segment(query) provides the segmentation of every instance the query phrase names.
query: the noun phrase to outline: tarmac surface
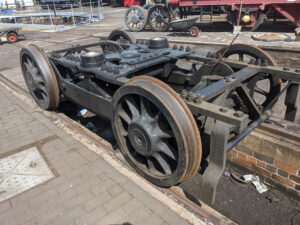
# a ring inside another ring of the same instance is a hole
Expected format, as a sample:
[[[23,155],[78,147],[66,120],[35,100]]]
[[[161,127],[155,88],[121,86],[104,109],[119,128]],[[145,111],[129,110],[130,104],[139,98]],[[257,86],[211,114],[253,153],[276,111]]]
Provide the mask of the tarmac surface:
[[[277,190],[271,189],[267,194],[259,195],[253,186],[240,187],[230,181],[228,177],[223,177],[218,188],[217,197],[217,202],[214,207],[218,211],[235,221],[241,224],[297,224],[300,209],[299,200],[283,194]],[[124,8],[116,8],[104,7],[104,11],[105,19],[97,23],[75,29],[57,33],[44,33],[28,31],[23,32],[28,38],[13,45],[6,44],[0,45],[0,72],[5,77],[23,89],[27,91],[20,69],[19,62],[19,52],[22,46],[26,46],[30,43],[35,44],[47,50],[54,50],[80,43],[85,44],[91,43],[99,40],[98,34],[107,35],[111,30],[124,27],[123,18]],[[22,210],[27,209],[28,205],[22,206],[25,197],[27,205],[30,198],[34,198],[37,193],[31,193],[34,189],[18,196],[16,202],[12,200],[4,206],[0,203],[0,213],[3,208],[2,214],[7,219],[11,218],[16,224],[22,222]],[[172,211],[168,209],[167,218],[156,213],[157,208],[161,207],[162,203],[152,204],[152,200],[144,200],[136,199],[138,202],[142,201],[144,208],[139,210],[147,212],[140,221],[148,221],[144,218],[158,218],[158,224],[168,223],[173,224],[184,224],[185,222]],[[69,111],[65,108],[61,108],[61,112],[84,125],[91,120],[98,128],[98,135],[113,144],[114,142],[109,127],[109,122],[96,118],[76,118],[72,115],[75,111],[71,107],[67,107]],[[211,41],[218,35],[218,42],[229,43],[233,37],[230,28],[225,24],[219,24],[224,30],[220,33],[216,33],[214,28],[209,25],[205,25],[202,31],[206,31],[201,40],[206,41]],[[104,163],[94,154],[87,151],[79,144],[79,148],[74,152],[69,147],[61,153],[66,155],[66,159],[68,154],[75,155],[76,160],[83,160],[86,164],[89,159],[98,161],[93,164],[102,168]],[[197,199],[197,192],[202,191],[197,189],[197,176],[181,186],[189,198],[199,203]],[[1,88],[2,92],[0,96],[7,96],[0,100],[6,102],[9,98],[7,105],[12,102],[19,102],[16,107],[29,109],[29,113],[36,115],[30,107],[25,105],[21,107],[22,101],[16,99]],[[41,131],[34,133],[34,139],[31,143],[47,137],[42,136],[49,132],[51,136],[55,136],[56,129],[52,128],[53,124],[50,121],[46,123],[52,130],[45,132]],[[125,222],[124,218],[129,215],[123,212],[123,208],[113,215],[109,215],[109,210],[105,209],[105,204],[101,203],[104,208],[106,213],[103,217],[112,218],[117,214],[124,216],[121,221],[109,221],[111,224]],[[80,210],[85,207],[84,204],[95,198],[94,193],[91,193],[79,200]],[[79,212],[78,206],[70,211],[69,220],[62,224],[75,223],[74,216]],[[117,183],[125,194],[130,196],[130,200],[135,201],[135,192],[131,193],[129,189],[125,189]],[[262,28],[262,32],[276,32],[278,29],[277,25],[274,27],[267,26]],[[56,138],[51,149],[55,149],[53,154],[59,150],[65,148],[64,144],[56,144]],[[293,26],[284,26],[284,32],[293,37]],[[58,142],[68,140],[67,136],[59,130]],[[250,41],[249,33],[240,35],[240,41]],[[52,219],[60,213],[55,204],[50,206],[55,208],[51,218]],[[41,195],[47,189],[47,185],[36,188]],[[300,46],[296,42],[292,43],[276,43],[277,45]],[[135,35],[145,35],[149,37],[160,34],[149,32]],[[110,175],[105,175],[103,180],[100,179],[102,175],[97,174],[99,182],[103,182]],[[13,216],[14,206],[20,206],[17,211],[17,216]],[[83,172],[82,178],[91,176],[88,172]],[[58,179],[61,185],[66,181],[59,177],[52,181]],[[52,194],[44,194],[46,198],[51,198]],[[99,217],[98,213],[94,213],[92,217]],[[38,207],[43,204],[40,202],[34,206]],[[73,194],[70,199],[76,197],[77,193]],[[168,34],[170,38],[178,39],[178,37],[174,37]],[[73,166],[72,160],[66,160]],[[104,173],[110,174],[104,167]],[[114,169],[111,174],[118,174]],[[35,208],[28,208],[33,212]],[[11,150],[19,147],[15,146]],[[53,163],[57,160],[53,158]],[[89,215],[88,210],[85,215]],[[132,220],[136,217],[132,215]],[[31,218],[27,221],[32,222]],[[236,173],[242,173],[240,170]],[[3,110],[3,114],[7,113]],[[24,147],[24,143],[20,143]],[[93,175],[90,179],[94,179]]]

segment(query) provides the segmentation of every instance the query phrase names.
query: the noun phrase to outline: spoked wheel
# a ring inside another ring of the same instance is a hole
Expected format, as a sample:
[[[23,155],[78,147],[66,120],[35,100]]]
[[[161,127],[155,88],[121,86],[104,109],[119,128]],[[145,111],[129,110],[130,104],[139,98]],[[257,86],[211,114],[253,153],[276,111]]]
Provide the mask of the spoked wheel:
[[[125,13],[124,20],[126,25],[129,30],[135,32],[142,31],[147,23],[147,11],[143,8],[139,6],[133,6],[129,8],[128,9]]]
[[[15,32],[11,32],[7,34],[7,39],[8,43],[14,43],[18,41],[18,36]]]
[[[281,87],[281,81],[278,75],[272,75],[261,73],[252,77],[248,80],[246,84],[249,90],[250,94],[254,99],[257,105],[263,110],[272,107],[277,102],[272,102],[275,97],[279,94]],[[231,46],[225,54],[224,57],[228,58],[232,58],[240,61],[247,62],[250,64],[265,65],[269,65],[276,66],[276,63],[272,57],[264,51],[262,49],[248,45],[242,44],[236,44]],[[223,54],[226,49],[226,47],[217,52],[216,55]]]
[[[135,44],[136,42],[136,41],[135,37],[128,32],[121,30],[115,30],[111,32],[108,38],[108,40],[117,42],[124,48],[128,48],[130,44]]]
[[[148,18],[148,22],[149,26],[154,30],[152,31],[160,31],[162,32],[168,30],[171,20],[171,15],[168,8],[166,6],[162,5],[154,5],[149,11]]]
[[[183,101],[174,90],[160,80],[150,77],[144,76],[140,76],[132,79],[118,90],[114,96],[114,104],[115,108],[112,123],[114,134],[121,150],[125,158],[132,167],[149,181],[159,186],[168,187],[184,181],[192,177],[197,171],[200,164],[202,152],[199,130],[191,113]]]
[[[21,66],[24,78],[27,86],[32,96],[38,105],[42,108],[47,110],[57,108],[59,104],[59,90],[55,73],[54,72],[49,61],[41,49],[34,45],[30,45],[21,50],[20,57]]]
[[[118,42],[114,41],[101,41],[100,43],[99,41],[100,47],[101,47],[103,52],[105,53],[109,53],[118,52],[122,50],[123,49],[121,45]]]

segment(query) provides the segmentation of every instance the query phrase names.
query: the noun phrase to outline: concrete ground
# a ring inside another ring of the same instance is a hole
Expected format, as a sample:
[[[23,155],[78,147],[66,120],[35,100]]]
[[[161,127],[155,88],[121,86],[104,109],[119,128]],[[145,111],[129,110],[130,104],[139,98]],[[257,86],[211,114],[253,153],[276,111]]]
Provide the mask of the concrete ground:
[[[18,223],[24,224],[22,218],[25,213],[24,218],[29,217],[27,221],[42,224],[44,218],[54,224],[84,224],[77,215],[83,214],[86,219],[93,218],[98,221],[99,217],[108,219],[106,224],[122,223],[129,222],[137,224],[142,221],[147,222],[147,218],[157,218],[158,223],[181,224],[187,223],[169,209],[143,191],[137,191],[139,187],[127,180],[115,170],[106,171],[109,165],[96,155],[85,150],[81,144],[76,142],[75,146],[68,135],[64,134],[61,130],[55,128],[51,121],[45,122],[43,116],[33,110],[30,106],[23,103],[1,87],[1,103],[12,104],[12,108],[27,115],[27,117],[37,121],[35,125],[41,129],[33,133],[32,137],[25,138],[28,143],[16,143],[12,141],[23,137],[12,136],[12,140],[7,142],[10,144],[21,146],[12,146],[11,148],[1,147],[1,151],[9,152],[14,149],[23,150],[22,146],[29,145],[42,139],[43,140],[49,136],[56,138],[49,143],[51,150],[45,150],[45,154],[55,168],[55,157],[63,161],[58,166],[58,174],[61,167],[74,166],[74,173],[79,173],[80,178],[72,184],[72,174],[70,179],[62,170],[63,176],[59,176],[45,185],[40,186],[16,197],[17,200],[12,200],[0,205],[0,211],[3,210],[3,218],[11,219],[8,224]],[[99,40],[99,36],[106,36],[111,30],[124,27],[123,19],[123,15],[126,9],[105,7],[104,10],[105,19],[100,22],[79,28],[57,33],[44,33],[28,31],[23,32],[28,38],[13,45],[6,44],[0,45],[0,72],[5,77],[23,89],[27,91],[21,72],[19,64],[19,52],[21,48],[31,43],[35,44],[47,50],[53,50],[77,44],[85,44],[94,42]],[[218,193],[226,193],[225,197],[224,204],[218,209],[236,221],[242,224],[252,224],[247,222],[255,221],[259,224],[277,224],[286,224],[296,213],[292,210],[286,213],[285,208],[292,207],[297,209],[298,205],[291,204],[281,207],[282,215],[275,211],[263,211],[267,208],[262,204],[259,204],[259,208],[255,208],[255,204],[252,202],[251,209],[259,210],[264,214],[268,214],[264,220],[248,220],[246,215],[252,218],[256,216],[247,214],[249,205],[242,203],[237,203],[238,199],[231,203],[230,192],[239,192],[239,189],[231,188],[228,183],[221,181],[221,188]],[[205,42],[214,40],[218,42],[228,43],[232,40],[233,36],[227,25],[223,24],[217,25],[224,28],[223,32],[218,33],[209,26],[201,29],[206,32],[199,36],[199,40]],[[122,202],[123,198],[136,203],[137,202],[142,203],[141,210],[140,208],[132,214],[124,209],[129,207],[120,206],[116,202],[115,208],[105,208],[105,204],[115,198]],[[96,197],[97,193],[93,193],[93,187],[98,186],[94,191],[100,187],[100,183],[105,183],[107,179],[111,180],[111,186],[105,188],[105,190],[111,198],[102,201],[97,198],[106,199],[105,194],[100,197]],[[137,37],[146,37],[166,35],[171,38],[178,40],[185,37],[180,37],[181,33],[174,37],[172,33],[160,33],[144,32],[142,33],[136,33]],[[72,189],[68,191],[73,193],[66,195],[69,201],[61,202],[64,195],[56,189],[67,184],[74,186],[78,185],[77,191]],[[250,42],[251,38],[249,32],[239,35],[238,42]],[[299,43],[276,43],[273,45],[286,45],[290,47],[299,47]],[[285,31],[293,38],[293,26],[288,26]],[[237,205],[235,214],[226,208],[230,207],[230,203]],[[249,202],[255,190],[249,195],[250,191],[245,191],[244,194]],[[166,208],[168,214],[160,215],[160,207]],[[284,220],[268,220],[268,218],[284,216]],[[276,32],[276,27],[271,29],[268,25],[265,31]],[[25,131],[28,125],[22,123],[20,129]],[[83,170],[77,168],[73,161],[78,163],[80,167],[87,167]],[[196,187],[197,178],[188,185]],[[86,185],[75,184],[77,182],[81,183],[85,178],[89,180],[83,182],[88,184]],[[85,205],[91,200],[92,209]],[[141,193],[140,198],[136,197],[134,193]],[[34,129],[30,130],[29,126],[28,137]],[[242,210],[244,218],[239,218]],[[191,190],[191,194],[195,193],[192,188],[186,190]],[[43,205],[44,201],[47,201],[47,207]],[[3,115],[7,114],[4,108]],[[43,118],[40,124],[39,117]],[[54,188],[54,194],[50,191]],[[92,167],[90,172],[90,166],[94,166],[97,168]],[[62,213],[64,216],[57,217]],[[56,156],[51,156],[52,152],[53,148],[53,154]],[[144,195],[149,197],[143,199]],[[102,171],[104,175],[102,181]],[[119,186],[110,190],[114,186]],[[193,197],[197,199],[197,194]],[[53,199],[53,203],[48,202]],[[110,209],[115,213],[110,213]],[[120,220],[112,220],[112,218],[118,219]],[[128,218],[133,219],[128,222]],[[128,183],[133,186],[130,188]],[[43,215],[40,217],[35,214]],[[67,158],[70,153],[70,159]],[[37,199],[35,196],[41,196]],[[284,197],[286,200],[290,197]],[[55,155],[59,153],[63,155]],[[139,221],[135,221],[136,217]],[[63,218],[67,218],[65,222]],[[123,184],[128,186],[123,187]],[[32,198],[37,200],[30,200]],[[76,205],[74,208],[72,204]],[[139,217],[140,214],[144,216]]]

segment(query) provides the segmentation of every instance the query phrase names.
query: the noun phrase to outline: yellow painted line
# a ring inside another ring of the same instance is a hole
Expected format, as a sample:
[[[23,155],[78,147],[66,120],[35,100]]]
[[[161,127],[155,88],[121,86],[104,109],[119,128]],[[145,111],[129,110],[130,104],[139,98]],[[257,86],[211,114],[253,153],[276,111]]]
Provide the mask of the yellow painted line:
[[[26,28],[22,28],[22,30],[27,31],[31,31],[46,32],[57,32],[54,30],[48,30],[40,29]]]
[[[30,31],[45,32],[49,32],[54,33],[52,32],[57,32],[57,30],[49,30],[41,29],[27,28],[20,28],[20,30],[26,31]],[[8,28],[6,27],[1,27],[0,25],[0,29],[4,28]]]

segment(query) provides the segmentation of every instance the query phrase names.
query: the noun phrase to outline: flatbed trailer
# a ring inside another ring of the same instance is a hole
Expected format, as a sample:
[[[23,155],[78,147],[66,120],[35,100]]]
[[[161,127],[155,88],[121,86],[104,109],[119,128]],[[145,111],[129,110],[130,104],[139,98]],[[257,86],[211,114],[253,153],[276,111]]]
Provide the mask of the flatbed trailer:
[[[19,29],[22,29],[19,27],[9,27],[7,28],[0,28],[0,44],[2,43],[3,39],[9,43],[13,43],[17,42],[20,36],[25,36],[20,34],[19,33]]]

